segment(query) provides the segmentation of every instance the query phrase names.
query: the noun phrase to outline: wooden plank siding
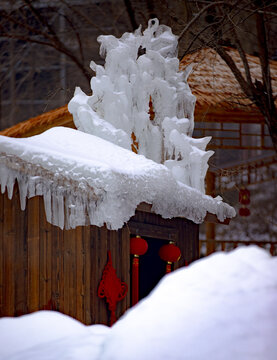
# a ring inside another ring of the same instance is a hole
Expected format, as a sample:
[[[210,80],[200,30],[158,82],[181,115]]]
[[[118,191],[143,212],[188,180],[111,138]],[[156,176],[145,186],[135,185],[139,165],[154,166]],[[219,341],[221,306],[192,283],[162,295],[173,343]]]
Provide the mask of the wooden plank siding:
[[[8,199],[7,193],[5,193],[3,201],[4,211],[3,238],[5,240],[3,244],[3,268],[4,273],[3,278],[4,278],[3,287],[3,309],[4,313],[8,316],[14,315],[15,311],[15,279],[16,267],[20,265],[17,263],[15,267],[15,243],[16,245],[15,236],[15,224],[12,222],[15,217],[15,202]]]
[[[0,197],[0,315],[3,313],[4,309],[4,283],[5,279],[4,270],[4,241],[1,240],[4,238],[3,227],[4,229],[4,208],[3,201],[4,197],[2,194]]]
[[[27,220],[27,256],[28,260],[27,275],[27,304],[28,312],[33,312],[39,308],[39,287],[40,259],[39,255],[40,253],[39,224],[39,197],[34,197],[28,201],[26,211],[28,215]],[[18,211],[13,215],[18,217]],[[16,243],[18,243],[18,239],[16,239]]]
[[[42,309],[53,309],[69,315],[86,324],[100,323],[108,325],[109,317],[105,300],[98,298],[97,292],[104,268],[107,262],[107,251],[111,251],[113,265],[119,278],[126,283],[130,289],[130,236],[137,234],[155,239],[174,240],[181,250],[183,258],[174,266],[177,268],[198,258],[198,226],[192,222],[184,219],[164,219],[160,216],[149,212],[138,211],[124,227],[117,231],[111,231],[104,227],[99,228],[95,226],[79,227],[73,230],[62,230],[46,222],[43,199],[39,197],[28,199],[25,211],[21,211],[20,207],[18,186],[14,191],[13,199],[9,200],[6,193],[0,195],[0,316],[16,316]],[[129,290],[126,298],[118,303],[116,314],[119,318],[130,306],[130,292]]]
[[[15,315],[19,316],[26,313],[28,311],[27,304],[25,300],[27,296],[28,288],[27,278],[28,268],[28,254],[27,237],[25,224],[27,217],[27,212],[23,212],[20,210],[19,195],[19,191],[18,186],[15,186],[14,193],[15,191],[15,196],[19,201],[14,201],[15,211],[17,221],[15,225],[15,239],[21,237],[22,241],[17,241],[14,243],[15,249],[15,259],[14,263],[15,281]],[[23,233],[23,238],[21,236],[22,230],[25,229]]]

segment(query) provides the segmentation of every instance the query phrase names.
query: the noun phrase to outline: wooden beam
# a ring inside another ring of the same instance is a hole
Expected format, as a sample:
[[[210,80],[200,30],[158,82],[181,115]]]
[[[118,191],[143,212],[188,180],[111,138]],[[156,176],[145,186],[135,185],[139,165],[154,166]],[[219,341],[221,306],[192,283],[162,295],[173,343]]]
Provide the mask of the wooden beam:
[[[220,221],[215,214],[212,214],[207,212],[206,216],[204,220],[204,221],[208,223],[219,224],[227,225],[229,224],[231,219],[229,218],[224,219],[224,221]]]
[[[131,220],[130,220],[127,225],[129,229],[131,234],[149,237],[159,239],[169,240],[176,241],[178,238],[178,230],[174,228],[166,227],[162,226],[143,223],[138,222]]]

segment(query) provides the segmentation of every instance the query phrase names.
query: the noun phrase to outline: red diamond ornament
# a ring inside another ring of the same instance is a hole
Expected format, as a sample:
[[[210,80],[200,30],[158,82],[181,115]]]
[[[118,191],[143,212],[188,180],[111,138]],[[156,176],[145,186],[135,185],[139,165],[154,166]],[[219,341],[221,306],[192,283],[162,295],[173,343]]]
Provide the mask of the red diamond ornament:
[[[117,303],[123,299],[127,295],[128,289],[128,285],[124,282],[123,282],[117,277],[116,272],[112,264],[111,253],[112,252],[108,251],[108,261],[103,271],[102,278],[98,288],[98,297],[102,298],[106,297],[106,301],[108,304],[108,308],[110,311],[110,321],[109,325],[111,326],[115,323],[117,319],[115,314]]]

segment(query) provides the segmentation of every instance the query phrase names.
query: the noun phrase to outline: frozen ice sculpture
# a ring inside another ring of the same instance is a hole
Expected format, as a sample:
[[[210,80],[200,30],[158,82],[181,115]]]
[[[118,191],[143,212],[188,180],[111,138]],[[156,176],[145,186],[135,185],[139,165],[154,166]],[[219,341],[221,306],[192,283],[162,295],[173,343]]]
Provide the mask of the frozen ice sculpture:
[[[75,125],[80,130],[102,138],[120,146],[134,151],[156,162],[166,165],[171,171],[175,179],[204,193],[204,180],[208,167],[207,162],[213,151],[204,151],[211,137],[196,139],[191,138],[194,126],[194,114],[195,98],[192,94],[187,81],[190,70],[189,68],[184,72],[179,71],[179,61],[176,56],[178,43],[177,38],[168,26],[160,25],[157,19],[153,19],[148,22],[148,27],[142,34],[141,27],[133,33],[126,33],[119,39],[113,36],[99,36],[100,54],[105,57],[105,66],[97,65],[92,61],[90,65],[97,75],[91,78],[92,95],[88,96],[77,86],[74,96],[68,106],[69,110],[73,115]]]

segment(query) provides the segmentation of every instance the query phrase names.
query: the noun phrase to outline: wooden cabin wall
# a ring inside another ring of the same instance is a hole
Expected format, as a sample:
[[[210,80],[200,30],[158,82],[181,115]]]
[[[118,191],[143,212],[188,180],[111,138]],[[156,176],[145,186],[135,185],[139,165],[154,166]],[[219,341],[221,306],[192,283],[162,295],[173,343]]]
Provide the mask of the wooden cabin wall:
[[[21,211],[20,207],[18,186],[15,186],[13,199],[9,200],[6,193],[0,196],[0,316],[17,316],[38,310],[47,309],[53,309],[73,317],[86,324],[102,323],[108,325],[108,315],[106,301],[97,297],[97,291],[107,259],[107,251],[111,250],[113,265],[119,278],[127,283],[130,289],[130,234],[137,234],[155,239],[174,240],[181,250],[182,256],[179,262],[174,264],[175,269],[198,259],[199,254],[198,225],[186,219],[164,219],[160,216],[149,212],[138,211],[120,231],[109,231],[105,227],[99,228],[95,226],[79,227],[73,230],[62,230],[46,222],[43,199],[39,197],[28,199],[25,211]],[[117,304],[117,318],[130,306],[130,290],[125,299]]]
[[[129,232],[127,228],[117,231],[110,231],[103,227],[99,228],[94,226],[80,227],[73,230],[62,231],[57,227],[46,222],[43,200],[40,196],[28,200],[25,212],[20,209],[18,188],[15,187],[13,199],[9,200],[6,193],[0,196],[0,316],[17,316],[41,309],[53,309],[69,315],[87,324],[100,323],[108,324],[108,314],[105,300],[97,298],[97,291],[104,267],[107,262],[107,251],[111,250],[113,265],[120,279],[129,285],[130,262],[129,257]],[[129,306],[129,295],[117,305],[117,316],[121,315]]]

